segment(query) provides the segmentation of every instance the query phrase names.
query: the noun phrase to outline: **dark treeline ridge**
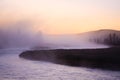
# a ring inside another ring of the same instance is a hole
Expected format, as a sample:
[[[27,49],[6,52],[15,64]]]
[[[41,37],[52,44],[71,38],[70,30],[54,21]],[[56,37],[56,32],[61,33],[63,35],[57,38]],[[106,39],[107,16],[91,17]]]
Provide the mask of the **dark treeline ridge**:
[[[45,61],[54,63],[59,64],[71,66],[75,66],[77,67],[81,66],[85,67],[96,68],[106,69],[115,70],[120,70],[120,47],[111,47],[113,48],[99,49],[62,49],[46,50],[39,50],[27,51],[20,54],[19,56],[22,58],[33,60]]]
[[[119,35],[115,33],[111,33],[109,34],[104,37],[100,39],[99,38],[93,39],[89,40],[91,41],[99,44],[104,44],[112,46],[120,46],[120,35]]]

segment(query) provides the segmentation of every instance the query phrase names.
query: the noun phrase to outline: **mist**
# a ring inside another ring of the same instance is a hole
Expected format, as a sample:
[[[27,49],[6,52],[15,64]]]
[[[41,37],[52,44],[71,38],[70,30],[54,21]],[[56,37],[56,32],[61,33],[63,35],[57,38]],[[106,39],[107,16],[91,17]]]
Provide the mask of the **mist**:
[[[91,42],[89,42],[90,35],[86,34],[88,35],[80,34],[82,35],[73,34],[69,35],[71,34],[65,35],[46,35],[42,33],[38,30],[39,31],[34,31],[34,26],[33,28],[34,24],[33,26],[29,21],[18,21],[18,22],[5,25],[0,25],[0,48],[22,48],[39,49],[78,49],[95,48],[106,48],[109,46],[100,44],[99,45]]]
[[[67,35],[48,35],[44,36],[44,41],[48,47],[56,49],[89,49],[104,48],[108,48],[109,46],[102,44],[98,44],[90,42],[89,40],[91,37],[90,36],[85,34],[86,35],[82,34],[81,35],[73,34],[69,34]]]
[[[41,45],[42,43],[42,34],[39,30],[39,32],[34,32],[33,30],[33,26],[30,22],[26,21],[21,21],[7,25],[1,25],[0,28],[0,48],[29,48],[37,45]]]

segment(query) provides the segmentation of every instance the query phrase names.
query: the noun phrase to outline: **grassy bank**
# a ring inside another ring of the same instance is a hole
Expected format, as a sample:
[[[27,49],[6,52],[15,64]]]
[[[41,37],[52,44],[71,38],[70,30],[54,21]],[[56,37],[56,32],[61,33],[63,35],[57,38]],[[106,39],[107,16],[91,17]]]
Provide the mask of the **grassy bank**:
[[[20,54],[19,56],[22,58],[33,60],[47,61],[50,62],[58,64],[66,65],[71,66],[77,66],[75,67],[81,66],[93,68],[100,68],[105,69],[116,70],[120,70],[120,47],[112,47],[114,48],[98,49],[63,49],[47,50],[41,50],[27,51]]]

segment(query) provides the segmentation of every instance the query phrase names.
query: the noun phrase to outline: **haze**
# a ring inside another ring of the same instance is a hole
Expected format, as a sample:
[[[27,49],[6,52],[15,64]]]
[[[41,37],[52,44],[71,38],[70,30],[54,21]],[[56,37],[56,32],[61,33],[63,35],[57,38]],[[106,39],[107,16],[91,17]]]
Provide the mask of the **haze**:
[[[0,0],[0,27],[3,26],[7,25],[14,24],[20,21],[26,21],[30,22],[31,25],[32,23],[32,29],[31,33],[35,31],[40,31],[46,34],[69,34],[85,32],[94,30],[103,29],[111,29],[120,30],[120,0]]]

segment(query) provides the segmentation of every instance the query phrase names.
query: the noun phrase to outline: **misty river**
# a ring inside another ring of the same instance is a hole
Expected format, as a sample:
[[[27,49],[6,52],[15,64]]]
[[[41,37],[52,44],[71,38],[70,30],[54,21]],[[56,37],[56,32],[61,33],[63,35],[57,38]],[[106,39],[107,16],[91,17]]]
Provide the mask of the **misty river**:
[[[0,80],[120,80],[120,71],[113,71],[97,69],[93,69],[81,67],[73,67],[61,65],[46,62],[36,61],[27,60],[20,58],[19,59],[19,54],[25,50],[23,49],[1,49],[0,52]]]

